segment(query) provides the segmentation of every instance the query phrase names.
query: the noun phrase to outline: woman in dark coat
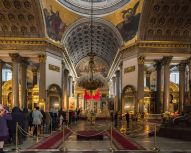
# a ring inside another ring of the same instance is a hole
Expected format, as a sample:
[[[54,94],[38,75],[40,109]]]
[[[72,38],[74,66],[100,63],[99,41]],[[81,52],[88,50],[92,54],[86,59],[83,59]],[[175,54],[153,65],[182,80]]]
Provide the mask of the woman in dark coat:
[[[11,120],[11,116],[10,114],[6,112],[5,107],[4,109],[3,105],[0,104],[0,153],[4,153],[3,151],[4,141],[8,139],[9,133],[8,131],[7,120]]]

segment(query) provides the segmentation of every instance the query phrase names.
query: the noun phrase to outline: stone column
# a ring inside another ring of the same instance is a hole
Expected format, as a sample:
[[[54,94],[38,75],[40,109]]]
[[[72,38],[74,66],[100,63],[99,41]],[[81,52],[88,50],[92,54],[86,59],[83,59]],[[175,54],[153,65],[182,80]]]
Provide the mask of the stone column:
[[[47,109],[49,109],[49,105],[46,98],[46,55],[42,54],[38,56],[39,58],[39,70],[40,74],[39,85],[39,100],[42,99],[44,99],[46,105],[45,107],[46,111],[50,111]]]
[[[150,77],[151,73],[152,72],[148,71],[146,73],[146,85],[150,90]]]
[[[116,96],[116,77],[112,77],[112,86],[113,90],[112,93],[113,97]]]
[[[185,70],[186,64],[184,63],[180,63],[179,66],[179,105],[178,109],[179,107],[179,112],[182,112],[184,110],[185,96]]]
[[[18,106],[16,107],[20,107],[19,100],[19,75],[18,77],[19,73],[19,64],[20,58],[19,54],[15,53],[12,53],[8,55],[11,57],[12,61],[12,94],[13,98],[12,96],[13,107]]]
[[[34,87],[37,83],[37,68],[35,67],[32,68],[33,76],[33,85]]]
[[[2,71],[4,63],[1,59],[0,61],[0,104],[2,104]]]
[[[137,99],[135,107],[135,112],[138,112],[138,104],[139,106],[139,111],[140,113],[144,112],[144,64],[145,58],[143,56],[139,56],[141,57],[138,57],[137,62],[138,60],[138,74],[137,89]]]
[[[189,93],[188,91],[190,106],[191,104],[191,57],[188,61],[189,73]]]
[[[68,84],[68,78],[69,72],[66,68],[64,71],[64,96],[63,94],[64,102],[64,107],[67,111],[69,108],[69,104],[68,93],[67,89],[69,88],[67,88]]]
[[[77,97],[76,109],[77,108],[79,108],[79,100],[80,94],[78,92]]]
[[[69,80],[68,84],[69,82],[69,97],[72,97],[73,95],[73,80],[72,76],[69,76],[68,80]]]
[[[156,97],[155,102],[154,111],[156,114],[160,114],[161,112],[161,90],[162,86],[161,81],[161,75],[162,65],[161,61],[156,61],[155,68],[156,66],[157,75],[156,90]]]
[[[169,111],[169,100],[170,88],[169,90],[170,84],[170,63],[172,59],[172,57],[163,57],[162,61],[164,66],[164,87],[163,102],[163,112]]]
[[[20,107],[27,108],[27,67],[28,63],[27,62],[27,58],[22,58],[21,61],[20,65],[21,73],[21,82],[20,80],[21,84],[21,104],[22,106]]]
[[[121,107],[120,96],[120,72],[118,69],[115,74],[116,74],[116,90],[117,102],[118,102],[117,106],[117,110],[120,111],[121,111]]]
[[[123,62],[121,62],[120,65],[120,98],[119,96],[120,102],[120,106],[121,104],[120,109],[121,113],[123,113],[123,112],[124,108],[123,110],[122,96],[123,88],[122,90],[123,86],[122,83],[123,85]]]
[[[64,78],[65,80],[64,76],[65,64],[63,60],[62,63],[62,81],[61,79],[62,87],[62,100],[61,105],[62,109],[66,108],[64,106]]]

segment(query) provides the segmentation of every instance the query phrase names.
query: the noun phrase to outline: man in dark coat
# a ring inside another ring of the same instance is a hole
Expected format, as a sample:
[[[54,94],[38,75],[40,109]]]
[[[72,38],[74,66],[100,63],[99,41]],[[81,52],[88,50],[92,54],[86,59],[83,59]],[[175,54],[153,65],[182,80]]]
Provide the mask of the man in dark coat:
[[[25,125],[24,120],[25,122],[25,118],[24,115],[18,107],[14,107],[12,110],[12,119],[10,128],[10,132],[12,133],[13,138],[13,142],[15,145],[16,135],[16,123],[18,122],[20,129],[21,127],[24,131],[25,126],[23,125]],[[22,144],[23,142],[23,137],[22,133],[24,133],[23,131],[21,134],[21,130],[17,130],[19,131],[18,134],[18,140],[19,144]]]
[[[129,126],[130,116],[128,112],[125,114],[126,119],[127,127]]]

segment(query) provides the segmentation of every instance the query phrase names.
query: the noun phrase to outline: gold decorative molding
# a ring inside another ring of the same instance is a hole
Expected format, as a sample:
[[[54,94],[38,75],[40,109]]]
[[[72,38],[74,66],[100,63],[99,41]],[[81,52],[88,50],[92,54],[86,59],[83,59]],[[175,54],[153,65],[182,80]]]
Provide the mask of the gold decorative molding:
[[[49,65],[49,70],[54,70],[52,71],[60,72],[60,67],[50,64]]]
[[[38,56],[40,64],[41,63],[46,63],[46,55],[42,54],[41,54],[39,55]]]
[[[145,60],[145,57],[141,56],[137,58],[138,62],[138,64],[144,64]]]
[[[135,66],[129,66],[131,67],[126,67],[124,70],[124,74],[129,73],[135,71]]]

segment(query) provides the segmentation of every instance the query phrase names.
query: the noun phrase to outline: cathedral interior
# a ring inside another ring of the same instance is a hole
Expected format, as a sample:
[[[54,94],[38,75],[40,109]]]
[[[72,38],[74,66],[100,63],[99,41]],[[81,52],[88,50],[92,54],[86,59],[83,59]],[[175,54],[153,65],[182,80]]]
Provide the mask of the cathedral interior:
[[[32,135],[32,131],[16,125],[16,143],[5,144],[4,148],[5,152],[88,152],[141,152],[191,152],[191,148],[189,144],[191,140],[191,0],[0,0],[0,103],[10,111],[17,106],[21,111],[26,107],[30,113],[38,107],[41,111],[58,115],[55,122],[52,116],[50,125],[46,124],[41,125],[40,131],[37,127],[37,136]],[[22,144],[18,143],[19,137],[18,131],[27,136]],[[65,114],[61,120],[60,113]],[[49,133],[45,130],[47,125]]]

